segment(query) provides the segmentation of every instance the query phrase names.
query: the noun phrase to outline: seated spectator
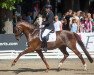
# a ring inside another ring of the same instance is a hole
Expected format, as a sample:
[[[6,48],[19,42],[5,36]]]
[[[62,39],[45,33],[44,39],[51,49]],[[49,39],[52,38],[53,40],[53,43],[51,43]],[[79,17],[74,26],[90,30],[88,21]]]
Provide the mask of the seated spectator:
[[[75,34],[78,30],[78,26],[76,20],[77,19],[72,19],[72,23],[70,27],[71,31],[71,32],[75,32]]]
[[[55,31],[62,31],[62,24],[60,20],[59,22],[58,16],[55,16],[55,20],[54,25]]]

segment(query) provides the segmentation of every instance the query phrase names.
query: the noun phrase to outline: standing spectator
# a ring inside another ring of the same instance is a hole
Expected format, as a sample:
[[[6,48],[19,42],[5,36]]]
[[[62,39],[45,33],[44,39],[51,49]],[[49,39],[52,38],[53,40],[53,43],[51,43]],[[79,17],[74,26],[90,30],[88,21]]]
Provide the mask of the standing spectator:
[[[84,23],[86,31],[87,32],[92,32],[92,24],[93,26],[91,15],[92,14],[88,13],[86,15],[85,21],[85,25]]]
[[[78,32],[80,32],[80,21],[79,17],[78,17],[76,12],[72,12],[74,13],[71,15],[73,15],[70,19],[70,26],[72,24],[72,20],[75,19],[76,19],[76,22],[78,26]]]
[[[59,21],[57,14],[55,17],[55,21],[54,25],[55,31],[62,31],[62,25],[61,21]]]
[[[25,13],[24,15],[23,13],[22,18],[24,21],[27,21],[27,17]]]
[[[76,19],[72,19],[72,23],[70,27],[71,31],[72,32],[73,32],[77,33],[78,29],[78,25],[77,24]]]
[[[34,20],[37,16],[39,12],[39,5],[37,4],[36,3],[33,9],[33,18]]]
[[[80,15],[79,19],[80,17],[80,32],[84,32],[84,27],[85,29],[84,25],[85,17],[85,12],[81,12]]]
[[[22,16],[20,16],[17,18],[17,22],[23,21]]]
[[[16,25],[17,21],[17,16],[14,14],[12,18],[13,19],[12,24],[13,22],[13,29]]]
[[[73,11],[71,9],[66,13],[65,18],[67,21],[67,30],[70,30],[69,25],[70,19],[72,16]]]
[[[32,21],[32,17],[31,19],[32,14],[33,13],[29,12],[28,11],[26,19],[28,23],[30,23],[31,25]]]
[[[67,21],[64,17],[61,21],[62,25],[62,29],[65,30],[70,30],[67,28],[68,24]]]
[[[94,21],[94,12],[92,15],[93,23]]]
[[[94,31],[94,14],[93,12],[92,17],[93,21],[91,22],[93,22],[92,31]]]

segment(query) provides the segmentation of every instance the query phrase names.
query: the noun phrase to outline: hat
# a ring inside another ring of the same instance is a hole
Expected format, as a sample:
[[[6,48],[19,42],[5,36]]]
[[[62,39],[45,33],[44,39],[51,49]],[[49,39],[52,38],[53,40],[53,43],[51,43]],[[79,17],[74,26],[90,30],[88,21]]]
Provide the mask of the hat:
[[[53,7],[49,4],[47,4],[46,3],[45,8],[51,8]]]

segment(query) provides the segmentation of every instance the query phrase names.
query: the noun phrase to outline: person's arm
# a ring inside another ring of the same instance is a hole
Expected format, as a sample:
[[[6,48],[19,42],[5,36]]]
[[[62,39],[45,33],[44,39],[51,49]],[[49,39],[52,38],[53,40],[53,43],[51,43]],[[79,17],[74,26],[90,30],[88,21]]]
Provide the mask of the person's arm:
[[[42,23],[42,25],[46,25],[52,23],[53,21],[53,14],[49,14],[48,17],[48,19]]]

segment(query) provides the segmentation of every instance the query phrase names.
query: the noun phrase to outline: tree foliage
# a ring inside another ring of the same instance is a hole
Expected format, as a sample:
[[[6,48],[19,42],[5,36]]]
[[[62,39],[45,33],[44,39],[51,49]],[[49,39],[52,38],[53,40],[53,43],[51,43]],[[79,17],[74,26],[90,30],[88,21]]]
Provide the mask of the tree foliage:
[[[0,7],[10,10],[11,10],[15,9],[14,4],[21,2],[23,1],[21,0],[0,0]]]

